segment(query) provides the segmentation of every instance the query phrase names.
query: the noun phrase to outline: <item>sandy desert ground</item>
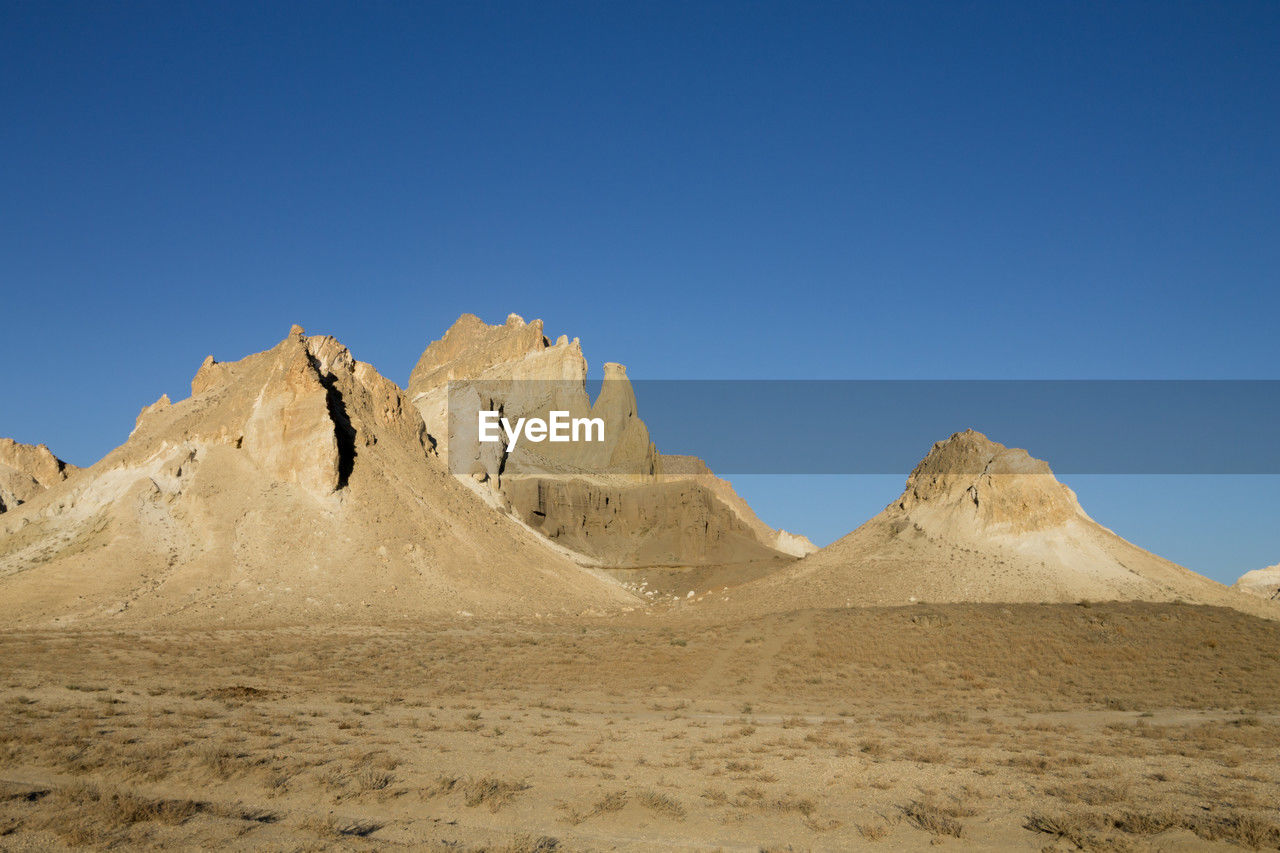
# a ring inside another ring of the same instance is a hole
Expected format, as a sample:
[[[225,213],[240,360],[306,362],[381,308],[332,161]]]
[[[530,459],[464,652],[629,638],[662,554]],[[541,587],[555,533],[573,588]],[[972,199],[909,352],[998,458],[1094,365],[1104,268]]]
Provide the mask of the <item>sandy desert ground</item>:
[[[806,611],[720,624],[671,612],[610,621],[414,624],[361,628],[147,632],[6,632],[0,639],[0,849],[33,851],[68,847],[141,848],[540,850],[702,850],[979,849],[1198,850],[1280,847],[1280,766],[1274,761],[1280,728],[1280,624],[1222,608],[1172,603],[1065,605],[939,605]]]

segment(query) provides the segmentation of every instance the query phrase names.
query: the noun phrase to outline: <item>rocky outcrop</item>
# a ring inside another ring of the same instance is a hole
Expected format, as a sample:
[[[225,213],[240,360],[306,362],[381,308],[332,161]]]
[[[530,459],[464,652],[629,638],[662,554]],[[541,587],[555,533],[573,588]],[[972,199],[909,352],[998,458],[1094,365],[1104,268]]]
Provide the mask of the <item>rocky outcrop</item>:
[[[141,427],[144,420],[157,413],[165,411],[171,406],[171,401],[167,394],[164,394],[153,404],[143,407],[136,418],[134,433]]]
[[[516,520],[496,513],[447,471],[431,444],[422,417],[400,389],[329,336],[308,336],[296,326],[275,348],[232,362],[205,361],[193,382],[194,394],[176,403],[163,399],[143,410],[128,441],[94,465],[0,518],[0,592],[10,624],[58,625],[116,620],[193,624],[288,623],[350,620],[607,612],[630,606],[636,599],[611,580],[582,568]]]
[[[552,379],[585,380],[586,370],[578,340],[562,337],[553,345],[544,334],[542,320],[526,323],[519,315],[510,314],[504,324],[491,326],[472,314],[463,314],[446,332],[440,340],[432,342],[423,353],[410,376],[408,391],[412,395],[444,385],[453,380],[473,380],[485,377],[547,380]],[[531,358],[537,359],[535,364],[526,363]]]
[[[494,505],[511,513],[553,541],[607,567],[746,562],[796,555],[812,548],[805,539],[766,527],[727,484],[705,469],[668,473],[638,411],[635,391],[622,364],[606,363],[600,392],[592,402],[586,390],[587,365],[578,340],[562,336],[552,343],[539,319],[529,323],[512,314],[503,325],[491,327],[472,315],[463,315],[441,340],[428,345],[411,376],[408,392],[451,470],[480,484]],[[519,444],[511,454],[498,444],[476,442],[473,426],[479,410],[501,411],[506,417],[547,417],[551,410],[567,411],[570,417],[600,418],[606,425],[603,443]]]
[[[54,456],[45,445],[26,445],[7,438],[0,438],[0,512],[4,512],[30,500],[45,490],[61,482],[78,469]]]
[[[657,452],[636,412],[635,396],[622,365],[606,365],[605,381],[594,405],[586,391],[587,365],[578,340],[562,336],[554,343],[544,335],[541,319],[528,323],[513,313],[501,326],[490,326],[472,315],[462,315],[440,340],[429,345],[412,372],[407,391],[453,472],[473,476],[501,491],[500,477],[562,472],[631,474],[652,477],[657,473]],[[509,455],[499,444],[478,444],[473,426],[479,410],[502,411],[506,417],[547,417],[552,410],[567,411],[571,417],[604,417],[609,425],[605,444],[525,444]]]
[[[304,340],[302,330],[295,326],[258,397],[243,428],[242,448],[275,480],[300,484],[315,495],[326,495],[345,485],[354,462],[353,429],[340,394],[326,386],[335,382],[331,366],[322,364],[313,352],[316,347]],[[344,372],[349,375],[354,365],[345,350],[339,358]]]
[[[192,397],[201,394],[228,381],[231,375],[232,365],[218,363],[211,354],[204,360],[191,382],[191,389]]]
[[[842,539],[770,576],[753,581],[729,593],[727,607],[751,611],[922,602],[1077,602],[1083,600],[1119,600],[1182,601],[1233,606],[1253,613],[1266,610],[1261,603],[1131,544],[1087,516],[1070,489],[1057,480],[1046,463],[968,429],[936,444],[909,477],[902,495],[879,514]]]
[[[939,523],[955,528],[1007,533],[1019,533],[1056,527],[1075,517],[1087,518],[1074,493],[1055,478],[1048,464],[1029,455],[1025,450],[1005,447],[970,429],[937,443],[912,472],[897,506],[904,514],[929,517]]]
[[[650,438],[647,427],[639,417],[636,397],[624,365],[616,363],[604,363],[604,376],[599,394],[591,407],[590,416],[601,418],[607,426],[605,440],[599,448],[599,456],[591,466],[598,470],[653,475],[661,473],[657,450]]]
[[[1280,602],[1280,564],[1248,572],[1236,581],[1234,587],[1242,592],[1257,596],[1267,600]]]

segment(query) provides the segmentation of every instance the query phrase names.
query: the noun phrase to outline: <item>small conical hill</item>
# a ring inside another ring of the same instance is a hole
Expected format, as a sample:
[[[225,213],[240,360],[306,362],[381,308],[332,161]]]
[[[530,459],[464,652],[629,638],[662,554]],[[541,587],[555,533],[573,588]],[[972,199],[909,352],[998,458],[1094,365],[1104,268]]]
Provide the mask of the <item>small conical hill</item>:
[[[875,517],[841,539],[782,570],[726,593],[732,608],[754,610],[787,610],[808,607],[902,604],[918,602],[1075,602],[1083,600],[1131,600],[1176,601],[1226,605],[1259,613],[1252,599],[1133,545],[1087,516],[1073,492],[1055,478],[1047,463],[968,430],[936,444],[911,474],[902,495]]]

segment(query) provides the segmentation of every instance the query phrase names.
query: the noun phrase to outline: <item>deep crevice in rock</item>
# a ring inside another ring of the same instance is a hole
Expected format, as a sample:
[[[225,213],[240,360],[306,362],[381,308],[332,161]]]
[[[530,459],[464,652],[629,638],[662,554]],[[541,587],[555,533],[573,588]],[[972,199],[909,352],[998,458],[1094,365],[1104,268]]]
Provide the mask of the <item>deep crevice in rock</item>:
[[[336,379],[333,374],[321,372],[313,357],[312,362],[316,368],[319,379],[326,392],[326,402],[330,417],[334,424],[336,442],[338,453],[338,476],[337,489],[345,488],[348,484],[357,454],[355,443],[356,431],[349,417],[342,394],[336,386]]]

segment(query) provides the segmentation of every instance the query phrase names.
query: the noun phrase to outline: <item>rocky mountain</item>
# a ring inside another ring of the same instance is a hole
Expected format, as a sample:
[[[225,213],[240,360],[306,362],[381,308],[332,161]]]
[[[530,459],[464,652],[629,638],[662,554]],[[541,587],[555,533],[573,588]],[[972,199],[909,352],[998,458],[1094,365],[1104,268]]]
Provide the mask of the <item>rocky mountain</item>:
[[[1261,597],[1268,600],[1280,602],[1280,564],[1248,572],[1236,581],[1234,587],[1240,591]]]
[[[937,443],[911,474],[900,498],[846,537],[774,574],[720,595],[737,608],[779,610],[809,607],[926,602],[1075,602],[1083,600],[1152,600],[1223,604],[1256,611],[1252,599],[1133,545],[1088,517],[1072,491],[1056,479],[1047,464],[1018,449],[1007,448],[970,429]]]
[[[275,348],[230,363],[206,359],[192,381],[192,396],[172,404],[166,396],[143,410],[129,439],[89,469],[54,485],[0,518],[0,619],[8,624],[61,625],[108,620],[206,624],[387,621],[437,615],[515,616],[614,611],[632,606],[636,599],[606,576],[584,568],[514,519],[497,513],[446,469],[418,411],[397,387],[331,337],[307,336],[296,326]]]
[[[600,565],[613,568],[741,563],[798,556],[815,549],[805,538],[772,529],[760,521],[726,481],[719,479],[697,460],[659,454],[637,410],[637,401],[624,366],[607,362],[599,396],[592,402],[586,390],[587,365],[578,340],[561,336],[554,343],[544,334],[542,320],[527,323],[514,314],[502,325],[489,325],[473,315],[463,315],[441,339],[428,346],[411,375],[407,391],[455,473],[467,475],[494,506],[508,512],[543,535]],[[480,410],[501,410],[507,417],[546,417],[551,410],[567,411],[571,417],[600,418],[607,426],[603,443],[523,444],[510,453],[500,444],[481,444],[468,426]]]
[[[61,482],[79,469],[55,457],[45,445],[26,445],[7,438],[0,438],[0,514],[30,500],[45,490]]]

